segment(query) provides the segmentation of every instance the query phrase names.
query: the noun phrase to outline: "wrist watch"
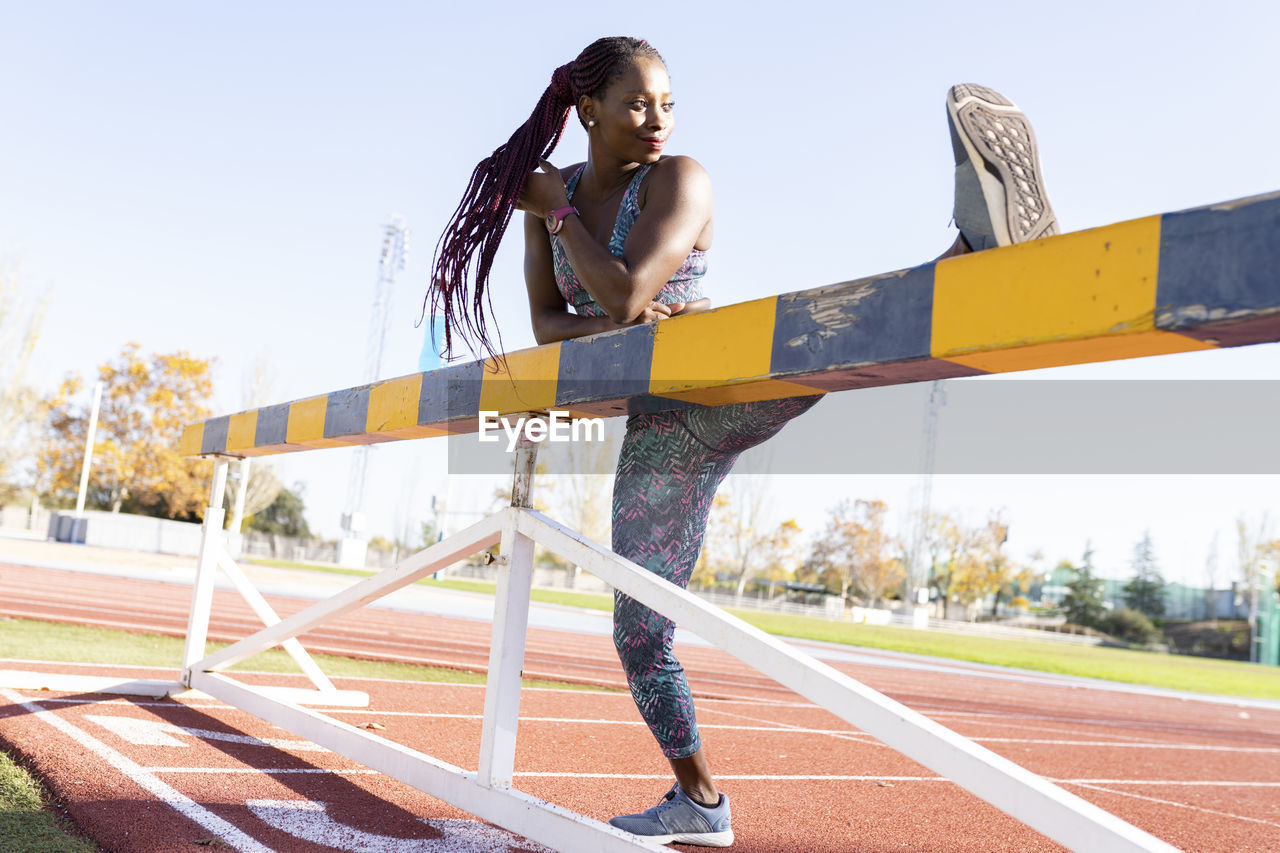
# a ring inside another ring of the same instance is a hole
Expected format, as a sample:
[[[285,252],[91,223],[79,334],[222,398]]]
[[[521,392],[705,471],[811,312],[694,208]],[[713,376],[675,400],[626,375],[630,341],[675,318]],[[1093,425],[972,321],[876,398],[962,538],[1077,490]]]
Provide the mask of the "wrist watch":
[[[566,217],[571,214],[580,214],[574,206],[565,206],[552,211],[545,218],[545,224],[547,229],[550,234],[555,235],[561,231]]]

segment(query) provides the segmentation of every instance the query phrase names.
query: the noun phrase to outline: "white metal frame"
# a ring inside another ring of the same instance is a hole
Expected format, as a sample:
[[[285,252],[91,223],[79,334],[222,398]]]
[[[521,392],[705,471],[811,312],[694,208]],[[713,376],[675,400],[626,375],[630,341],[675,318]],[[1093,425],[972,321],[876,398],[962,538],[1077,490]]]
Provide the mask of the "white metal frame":
[[[196,689],[509,830],[556,849],[615,851],[668,849],[514,789],[512,783],[534,549],[536,542],[893,748],[1070,849],[1092,853],[1173,852],[1176,848],[729,614],[528,507],[536,445],[524,444],[518,451],[512,505],[362,581],[281,621],[224,550],[221,508],[227,461],[217,458],[193,594],[181,684],[167,687]],[[365,694],[336,690],[297,641],[297,636],[501,542],[478,770],[474,773],[302,707],[306,704],[367,705]],[[215,574],[221,567],[267,627],[211,655],[204,655]],[[224,673],[227,668],[277,644],[287,649],[316,687],[310,691],[243,684]],[[119,684],[122,692],[154,692],[155,682]]]

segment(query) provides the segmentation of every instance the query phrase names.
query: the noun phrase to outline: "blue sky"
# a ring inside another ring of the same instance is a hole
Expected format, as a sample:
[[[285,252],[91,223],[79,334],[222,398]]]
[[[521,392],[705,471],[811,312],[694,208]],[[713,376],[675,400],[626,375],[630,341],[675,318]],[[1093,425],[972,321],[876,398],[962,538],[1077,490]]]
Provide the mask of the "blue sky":
[[[942,98],[951,83],[978,81],[1017,100],[1036,126],[1051,201],[1067,231],[1280,189],[1280,100],[1275,95],[1280,8],[1273,3],[1087,2],[1066,4],[986,3],[979,8],[937,3],[859,4],[655,4],[622,10],[610,4],[250,3],[0,3],[0,257],[21,264],[23,288],[49,305],[30,379],[48,390],[71,369],[86,374],[132,339],[148,350],[215,356],[218,411],[243,409],[243,385],[257,359],[269,364],[274,402],[360,384],[381,225],[392,212],[404,215],[413,231],[409,264],[394,298],[385,376],[413,372],[422,336],[416,321],[432,248],[475,163],[525,119],[554,69],[599,35],[625,33],[647,37],[669,61],[679,120],[670,151],[699,158],[715,182],[717,225],[707,289],[718,305],[920,264],[950,245],[951,159]],[[1198,570],[1213,533],[1240,511],[1277,513],[1277,477],[1238,479],[1165,477],[1078,484],[1059,477],[1023,481],[937,478],[934,504],[980,517],[988,507],[1007,505],[1015,555],[1042,547],[1052,559],[1077,557],[1087,535],[1099,545],[1099,564],[1122,572],[1132,545],[1149,526],[1165,568],[1175,579]],[[442,484],[438,452],[419,442],[378,449],[370,472],[373,529],[392,533],[422,515]],[[1264,346],[1059,372],[1072,376],[1280,378],[1280,346]],[[335,449],[275,462],[285,481],[304,480],[314,526],[336,532],[350,453]],[[779,487],[779,500],[815,528],[826,505],[841,496],[880,496],[902,506],[917,479],[826,481]],[[493,279],[499,326],[509,349],[531,345],[515,234],[504,244]],[[572,124],[553,160],[564,164],[584,157],[585,136]]]

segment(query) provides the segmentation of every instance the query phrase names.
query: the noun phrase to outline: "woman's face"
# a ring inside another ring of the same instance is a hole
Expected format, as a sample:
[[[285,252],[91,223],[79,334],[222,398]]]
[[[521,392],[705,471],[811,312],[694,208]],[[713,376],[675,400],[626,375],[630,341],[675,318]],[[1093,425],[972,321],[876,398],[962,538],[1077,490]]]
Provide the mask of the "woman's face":
[[[641,58],[636,60],[608,87],[600,98],[588,98],[584,117],[597,121],[590,138],[594,144],[604,145],[608,152],[628,162],[652,163],[657,161],[674,126],[674,103],[670,90],[670,82],[665,66],[657,59]]]

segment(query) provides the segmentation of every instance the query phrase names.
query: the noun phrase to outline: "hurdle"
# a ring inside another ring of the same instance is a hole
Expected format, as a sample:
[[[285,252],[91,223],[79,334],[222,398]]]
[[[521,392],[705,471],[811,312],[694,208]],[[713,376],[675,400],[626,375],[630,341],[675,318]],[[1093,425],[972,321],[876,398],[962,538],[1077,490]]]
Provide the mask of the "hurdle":
[[[1091,851],[1174,851],[1172,846],[644,570],[530,507],[531,474],[538,446],[524,439],[517,450],[511,505],[336,595],[280,620],[224,550],[221,505],[228,463],[236,459],[313,449],[475,432],[480,410],[539,417],[556,408],[591,417],[779,398],[929,380],[1280,341],[1280,192],[1181,212],[1159,215],[944,260],[901,271],[749,302],[440,369],[189,424],[180,440],[183,454],[213,459],[214,475],[192,600],[181,681],[169,690],[196,689],[512,831],[557,849],[614,851],[667,849],[514,789],[512,782],[534,544],[538,543],[886,744],[1070,849]],[[300,635],[499,542],[498,579],[477,771],[470,772],[304,707],[308,704],[360,704],[368,697],[335,689],[295,639]],[[213,654],[204,654],[214,577],[221,568],[266,627]],[[314,687],[287,691],[237,681],[225,669],[277,644],[286,647]]]

